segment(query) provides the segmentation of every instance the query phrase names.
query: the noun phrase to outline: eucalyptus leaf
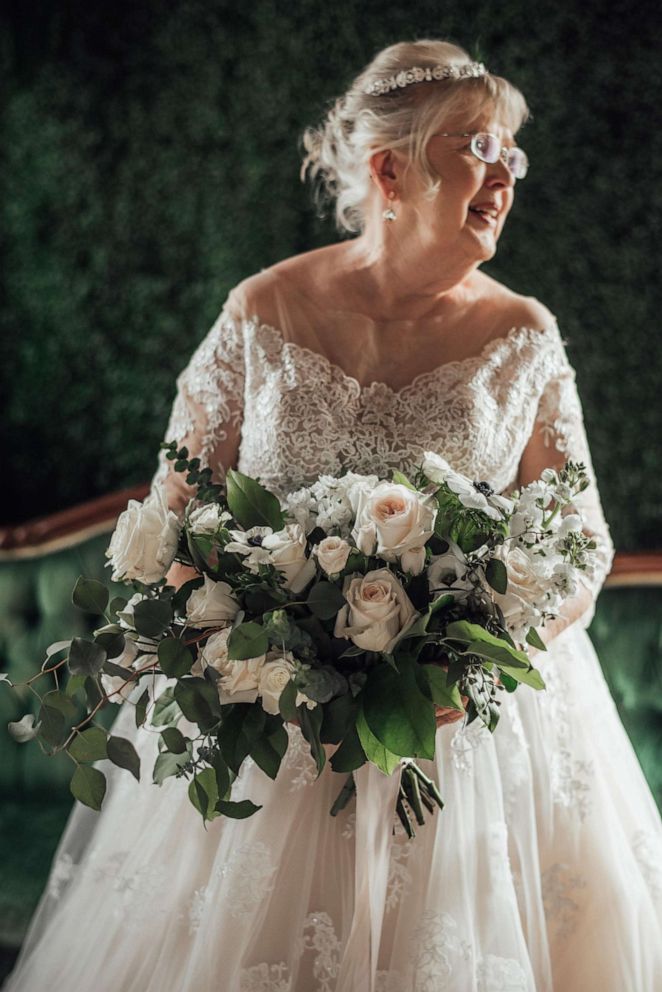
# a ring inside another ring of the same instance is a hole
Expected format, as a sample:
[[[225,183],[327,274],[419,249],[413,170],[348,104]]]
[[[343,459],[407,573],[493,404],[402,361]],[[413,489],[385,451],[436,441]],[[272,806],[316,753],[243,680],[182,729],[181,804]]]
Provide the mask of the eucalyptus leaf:
[[[173,612],[171,603],[165,600],[145,599],[136,603],[133,612],[133,618],[136,631],[143,637],[153,639],[162,635],[172,622],[173,618]]]
[[[320,733],[322,721],[322,709],[319,705],[310,710],[304,703],[298,709],[300,725],[302,733],[311,746],[311,753],[316,763],[318,771],[318,777],[322,771],[326,762],[326,754],[320,739]]]
[[[490,586],[499,594],[505,594],[507,590],[508,584],[507,570],[503,561],[497,558],[491,558],[488,562],[485,571],[485,577]]]
[[[78,762],[94,762],[107,757],[107,732],[99,727],[90,727],[77,733],[67,749],[68,753]]]
[[[339,587],[333,583],[326,581],[318,581],[310,590],[306,602],[311,612],[321,619],[330,619],[335,617],[346,602],[346,600]]]
[[[344,738],[330,759],[331,768],[335,772],[351,772],[362,766],[368,760],[360,739],[356,725],[349,729]]]
[[[219,800],[216,807],[217,811],[222,815],[236,819],[243,819],[249,817],[262,808],[262,806],[255,805],[252,801],[246,800],[239,802],[235,802],[224,800]]]
[[[173,678],[180,678],[190,672],[194,659],[190,650],[180,638],[168,637],[160,642],[158,648],[158,658],[161,669],[166,676]]]
[[[102,772],[90,765],[79,765],[75,771],[70,784],[70,789],[74,797],[85,805],[97,811],[100,810],[106,790],[106,777]]]
[[[160,733],[168,750],[175,754],[181,754],[185,752],[187,748],[187,740],[178,728],[172,727],[167,727]]]
[[[132,743],[128,740],[124,738],[116,736],[109,736],[107,742],[107,755],[112,763],[121,768],[128,770],[139,782],[140,778],[140,759]]]
[[[266,654],[268,647],[268,639],[266,631],[259,623],[251,622],[241,623],[232,629],[227,641],[228,660],[245,660],[255,658]]]
[[[173,754],[170,752],[161,752],[156,759],[152,775],[153,782],[158,785],[161,785],[165,779],[178,773],[182,766],[188,762],[191,756],[192,748],[189,744],[185,753],[181,754]]]
[[[86,612],[96,614],[103,614],[108,603],[109,598],[109,594],[108,590],[104,584],[94,579],[87,579],[82,576],[79,576],[72,592],[72,600],[75,606]]]
[[[188,788],[188,796],[195,808],[201,813],[204,822],[215,818],[221,814],[215,808],[219,798],[216,776],[213,768],[207,767],[195,775]]]
[[[58,747],[63,744],[68,735],[68,731],[67,722],[62,712],[58,709],[42,704],[39,711],[38,720],[40,724],[39,736],[50,745],[54,747]]]
[[[107,657],[106,652],[101,646],[81,638],[77,637],[72,640],[69,650],[67,661],[69,669],[72,674],[79,674],[89,676],[96,675],[101,669]]]

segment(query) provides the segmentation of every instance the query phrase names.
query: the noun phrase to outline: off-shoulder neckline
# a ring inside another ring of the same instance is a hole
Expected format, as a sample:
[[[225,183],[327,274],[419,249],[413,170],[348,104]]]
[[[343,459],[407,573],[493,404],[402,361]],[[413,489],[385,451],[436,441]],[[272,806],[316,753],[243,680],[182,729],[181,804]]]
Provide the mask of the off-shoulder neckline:
[[[541,340],[546,340],[547,336],[559,334],[559,330],[556,318],[542,328],[536,328],[529,325],[514,325],[505,334],[489,339],[477,354],[440,363],[432,368],[421,372],[408,382],[397,388],[382,380],[374,380],[366,384],[360,383],[358,379],[347,372],[339,365],[320,352],[294,341],[287,340],[280,328],[261,321],[257,313],[249,318],[241,318],[256,330],[264,330],[275,336],[283,350],[308,356],[331,374],[350,386],[357,397],[378,392],[387,393],[397,398],[419,389],[423,386],[445,376],[460,370],[480,369],[516,340],[525,332],[529,335],[540,335]]]

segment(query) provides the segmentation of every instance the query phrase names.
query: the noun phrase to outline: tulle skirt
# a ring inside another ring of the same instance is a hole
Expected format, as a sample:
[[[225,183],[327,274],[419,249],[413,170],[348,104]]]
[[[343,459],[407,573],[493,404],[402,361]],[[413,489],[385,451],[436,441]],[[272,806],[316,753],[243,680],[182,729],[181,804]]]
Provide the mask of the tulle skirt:
[[[409,840],[393,816],[394,783],[374,769],[361,769],[357,797],[335,819],[328,812],[346,778],[326,767],[318,780],[308,747],[297,728],[289,727],[290,747],[275,783],[248,759],[232,798],[249,798],[263,807],[247,820],[215,819],[205,827],[186,795],[186,782],[171,778],[158,788],[150,782],[158,735],[146,728],[135,730],[131,706],[122,709],[113,732],[133,740],[142,757],[141,782],[101,762],[110,779],[102,814],[75,807],[60,843],[45,892],[6,992],[198,992],[587,992],[658,992],[662,987],[662,821],[609,693],[587,631],[575,623],[535,657],[548,689],[537,693],[524,687],[504,699],[500,724],[493,736],[476,722],[439,728],[436,760],[420,764],[437,781],[446,804]]]

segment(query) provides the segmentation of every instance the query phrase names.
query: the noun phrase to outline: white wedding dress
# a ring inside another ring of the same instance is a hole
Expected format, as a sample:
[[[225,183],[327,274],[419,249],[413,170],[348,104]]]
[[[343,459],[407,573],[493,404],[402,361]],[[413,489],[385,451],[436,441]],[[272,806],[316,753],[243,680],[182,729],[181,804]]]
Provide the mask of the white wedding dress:
[[[127,772],[108,766],[109,787],[101,814],[76,806],[55,857],[48,885],[6,992],[359,992],[658,992],[662,987],[662,829],[660,816],[607,688],[587,630],[593,606],[534,658],[548,686],[544,692],[523,689],[505,697],[497,733],[458,723],[438,729],[436,760],[420,764],[437,779],[445,804],[409,842],[401,828],[392,834],[393,780],[366,768],[359,777],[358,797],[334,819],[328,812],[346,778],[326,766],[319,780],[299,729],[289,726],[290,747],[275,783],[247,759],[232,798],[249,798],[263,807],[248,820],[216,819],[205,827],[187,797],[186,782],[170,777],[160,789],[150,782],[158,735],[147,727],[136,731],[132,706],[124,704],[113,731],[132,740],[143,759],[140,784]],[[391,470],[413,468],[426,448],[438,451],[456,468],[504,493],[515,487],[521,464],[538,473],[560,453],[586,464],[594,484],[579,498],[600,546],[600,566],[590,585],[595,601],[614,554],[595,483],[574,375],[554,316],[543,327],[514,326],[486,342],[479,354],[425,366],[415,321],[391,322],[397,386],[369,379],[375,328],[367,317],[347,311],[315,312],[286,292],[268,314],[250,308],[239,284],[181,376],[166,438],[183,441],[221,476],[229,463],[280,493],[345,468],[389,478]],[[323,320],[337,320],[344,333],[364,334],[365,369],[354,376],[324,354]],[[190,494],[162,458],[156,478],[165,480],[173,507]],[[419,372],[402,380],[413,360]]]

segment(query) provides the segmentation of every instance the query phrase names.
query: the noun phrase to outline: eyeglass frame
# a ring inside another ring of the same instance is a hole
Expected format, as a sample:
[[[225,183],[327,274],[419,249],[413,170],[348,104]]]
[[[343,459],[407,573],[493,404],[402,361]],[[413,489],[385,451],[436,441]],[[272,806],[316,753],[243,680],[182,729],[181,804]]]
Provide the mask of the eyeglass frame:
[[[486,134],[498,141],[500,145],[500,149],[498,158],[502,160],[517,181],[518,178],[508,164],[507,157],[509,152],[514,148],[518,148],[526,158],[526,170],[528,174],[529,161],[525,151],[519,145],[505,146],[501,138],[491,132],[480,132],[435,132],[434,136],[472,137],[471,151],[479,161],[485,162],[485,159],[480,158],[473,147],[474,143],[473,139],[480,135]],[[484,164],[496,164],[487,162]]]

